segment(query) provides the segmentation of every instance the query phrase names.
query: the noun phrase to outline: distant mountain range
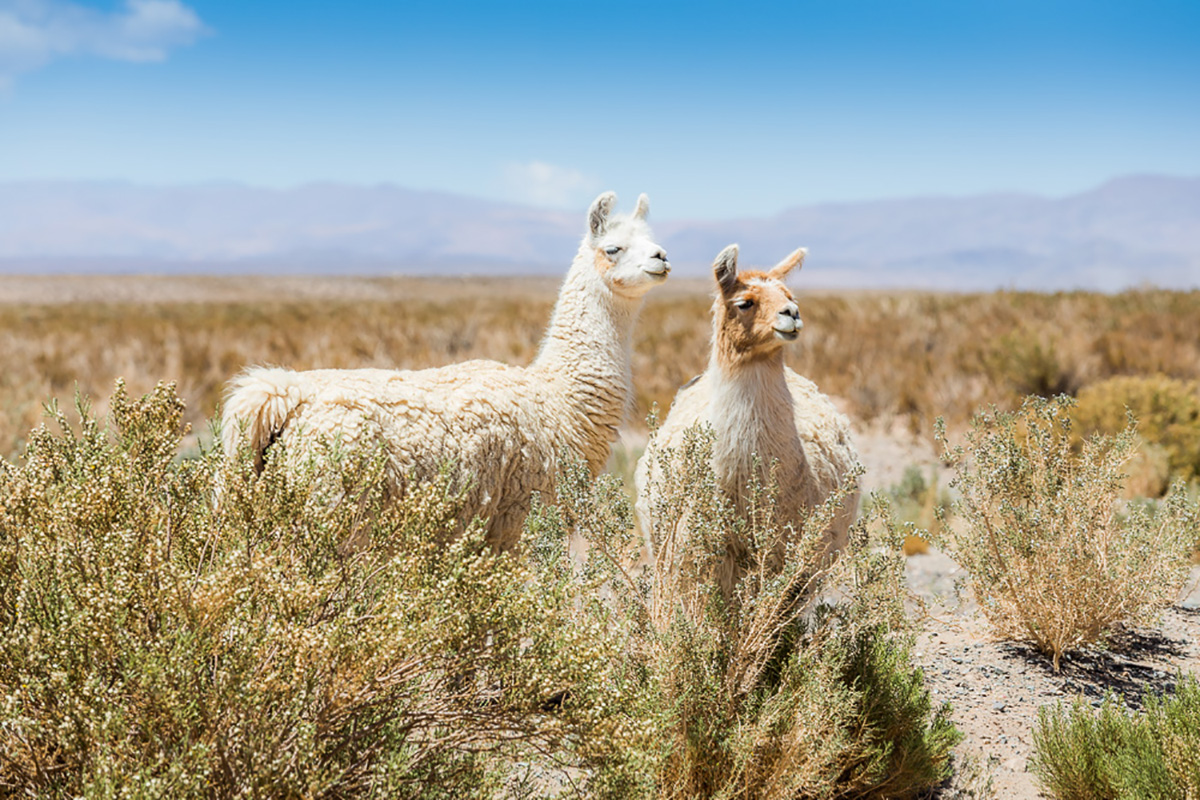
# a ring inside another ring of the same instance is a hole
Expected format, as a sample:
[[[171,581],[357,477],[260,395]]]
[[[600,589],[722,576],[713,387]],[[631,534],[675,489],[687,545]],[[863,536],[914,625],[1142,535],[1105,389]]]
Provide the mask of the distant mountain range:
[[[564,272],[582,234],[584,211],[563,213],[386,185],[370,187],[321,183],[281,191],[231,184],[155,187],[112,182],[0,182],[0,273],[152,272],[255,272],[355,274],[414,273],[554,274]],[[1063,199],[1015,194],[900,199],[797,207],[767,218],[720,221],[662,221],[653,225],[679,274],[701,276],[716,253],[731,241],[741,243],[744,263],[769,264],[801,244],[811,252],[798,286],[863,288],[906,287],[957,290],[1003,288],[1114,290],[1146,284],[1177,288],[1200,287],[1200,178],[1129,176]]]

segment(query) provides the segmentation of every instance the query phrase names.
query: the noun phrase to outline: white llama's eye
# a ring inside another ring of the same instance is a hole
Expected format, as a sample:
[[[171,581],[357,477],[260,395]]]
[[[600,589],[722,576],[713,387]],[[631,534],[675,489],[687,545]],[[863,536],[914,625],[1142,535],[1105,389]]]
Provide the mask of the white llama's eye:
[[[610,257],[614,257],[621,252],[623,248],[616,246],[610,246],[605,248],[604,252]]]
[[[734,305],[740,310],[746,310],[754,306],[754,301],[748,298],[745,298],[735,301]]]

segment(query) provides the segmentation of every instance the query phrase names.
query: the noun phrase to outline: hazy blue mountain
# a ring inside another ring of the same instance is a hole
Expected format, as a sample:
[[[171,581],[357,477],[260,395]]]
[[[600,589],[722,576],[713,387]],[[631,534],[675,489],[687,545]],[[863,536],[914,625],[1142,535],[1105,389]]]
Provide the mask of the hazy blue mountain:
[[[425,264],[479,262],[507,265],[518,272],[526,263],[568,262],[577,242],[564,214],[437,193],[418,192],[391,186],[360,187],[335,184],[311,184],[288,190],[252,188],[233,184],[157,187],[112,183],[43,182],[0,184],[0,260],[31,259],[137,265],[171,261],[226,271],[234,267],[284,269],[293,262],[300,271],[349,269],[390,270],[409,263]]]
[[[1137,176],[1114,180],[1086,193],[1055,199],[1027,195],[1001,194],[962,198],[921,198],[811,206],[788,210],[773,218],[671,227],[668,248],[672,258],[693,260],[718,251],[727,241],[741,241],[745,255],[755,261],[770,261],[799,244],[810,247],[809,267],[821,266],[820,284],[839,285],[838,272],[854,276],[853,285],[900,285],[984,288],[1012,285],[1039,288],[1083,287],[1109,289],[1149,282],[1172,286],[1200,286],[1200,179]]]
[[[110,182],[26,182],[0,184],[0,272],[92,272],[553,273],[564,271],[582,232],[584,212],[557,212],[386,185],[363,187],[320,182],[282,191],[228,183],[159,187]],[[1175,287],[1200,287],[1200,178],[1133,176],[1116,179],[1088,192],[1061,198],[1016,194],[901,199],[795,207],[770,218],[718,221],[663,221],[654,225],[680,275],[703,275],[713,256],[729,242],[741,243],[744,264],[768,264],[801,244],[811,250],[802,285],[847,287],[902,286],[954,289],[1009,287],[1114,289],[1147,283]]]

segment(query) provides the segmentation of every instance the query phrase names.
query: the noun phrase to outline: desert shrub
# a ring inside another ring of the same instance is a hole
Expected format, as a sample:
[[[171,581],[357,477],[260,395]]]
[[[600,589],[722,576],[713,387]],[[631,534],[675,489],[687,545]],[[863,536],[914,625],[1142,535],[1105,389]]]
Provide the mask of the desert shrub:
[[[1132,800],[1144,798],[1190,798],[1200,796],[1200,684],[1194,676],[1184,676],[1173,695],[1149,696],[1141,713],[1133,713],[1110,694],[1096,710],[1080,698],[1070,706],[1042,707],[1034,733],[1034,753],[1029,764],[1045,791],[1056,800]]]
[[[42,426],[31,434],[22,463],[0,462],[0,795],[115,797],[493,797],[514,759],[534,753],[546,762],[588,766],[621,744],[620,702],[611,673],[622,646],[593,605],[583,604],[555,545],[530,540],[539,561],[487,549],[481,525],[455,529],[458,498],[449,475],[411,490],[400,503],[385,502],[382,457],[344,459],[334,446],[315,468],[286,471],[272,464],[258,477],[246,457],[228,463],[215,453],[179,462],[182,404],[168,385],[134,400],[118,384],[107,427],[81,407],[81,424],[52,408],[61,432]],[[211,502],[219,476],[220,502]]]
[[[1086,387],[1080,391],[1073,417],[1080,434],[1085,436],[1097,432],[1113,435],[1125,428],[1127,409],[1138,420],[1138,435],[1158,453],[1165,454],[1166,464],[1172,476],[1188,481],[1200,478],[1200,384],[1156,375],[1152,376],[1118,376]]]
[[[999,336],[990,351],[984,351],[988,374],[1020,396],[1035,395],[1046,397],[1075,391],[1079,384],[1077,366],[1063,357],[1052,335],[1037,332],[1023,326]]]
[[[634,651],[643,684],[640,716],[648,722],[650,749],[644,754],[653,778],[642,791],[661,798],[910,798],[943,780],[949,772],[950,749],[959,739],[946,706],[933,709],[921,670],[912,663],[912,639],[902,607],[902,562],[895,547],[866,548],[866,521],[856,528],[854,547],[835,562],[829,560],[819,539],[845,498],[839,493],[800,522],[799,539],[789,547],[781,570],[767,565],[784,528],[769,512],[776,487],[752,486],[751,513],[739,516],[717,486],[710,464],[712,431],[696,429],[684,440],[678,460],[670,450],[659,454],[672,467],[651,490],[656,509],[652,535],[658,560],[652,580],[623,578],[615,568],[608,579],[621,584],[642,635]],[[723,557],[730,534],[751,542],[749,570],[727,599],[711,579],[711,570]],[[637,544],[619,538],[599,547],[614,554]],[[578,480],[574,491],[586,493],[586,481]],[[680,535],[685,521],[690,535]]]
[[[939,485],[936,471],[930,470],[930,478],[918,465],[909,465],[898,482],[878,497],[892,502],[892,513],[902,522],[911,524],[912,532],[906,535],[901,548],[905,555],[925,554],[929,548],[927,537],[939,535],[945,522],[952,500],[946,488]]]
[[[1197,520],[1197,511],[1181,485],[1160,504],[1124,504],[1120,501],[1126,466],[1134,451],[1137,436],[1132,424],[1115,436],[1093,435],[1076,450],[1072,445],[1070,416],[1074,401],[1062,396],[1051,399],[1029,397],[1017,412],[994,411],[976,416],[964,447],[947,448],[943,457],[957,469],[951,485],[962,494],[952,507],[963,523],[946,529],[938,544],[969,571],[972,590],[984,615],[1002,636],[1031,643],[1052,658],[1056,671],[1063,652],[1098,640],[1120,622],[1142,620],[1173,601],[1183,582],[1187,557]]]

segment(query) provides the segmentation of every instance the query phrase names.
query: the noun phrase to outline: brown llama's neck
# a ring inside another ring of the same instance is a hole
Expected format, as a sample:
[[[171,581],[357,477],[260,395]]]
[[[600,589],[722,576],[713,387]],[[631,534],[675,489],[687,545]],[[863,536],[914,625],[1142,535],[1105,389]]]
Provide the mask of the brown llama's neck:
[[[739,499],[750,478],[766,481],[773,460],[791,472],[804,467],[806,461],[793,418],[794,408],[784,369],[782,348],[761,357],[732,364],[722,357],[722,351],[715,341],[710,366],[711,418],[716,436],[713,463],[718,480],[726,491]]]

